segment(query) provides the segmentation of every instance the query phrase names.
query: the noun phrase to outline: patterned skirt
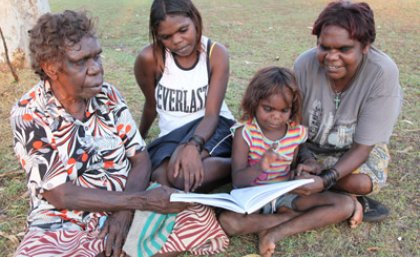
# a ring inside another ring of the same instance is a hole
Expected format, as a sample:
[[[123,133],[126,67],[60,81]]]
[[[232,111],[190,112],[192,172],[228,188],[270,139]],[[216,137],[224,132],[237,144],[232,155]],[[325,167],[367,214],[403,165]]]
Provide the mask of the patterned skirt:
[[[68,230],[63,229],[51,230],[46,230],[35,227],[29,228],[28,232],[25,235],[14,256],[18,257],[49,257],[53,256],[68,257],[72,256],[89,257],[93,257],[104,251],[104,239],[97,238],[99,231],[98,227],[99,221],[99,217],[95,217],[90,220],[85,230],[80,229]]]
[[[384,187],[386,183],[390,158],[389,151],[386,144],[378,144],[374,146],[374,147],[365,163],[351,173],[356,174],[363,174],[368,175],[371,179],[373,187],[372,192],[368,195],[378,193],[382,187]],[[316,155],[317,160],[321,163],[324,169],[332,168],[341,156],[343,153],[338,153],[334,155],[321,155],[323,154]]]
[[[132,257],[138,256],[145,257],[151,256],[156,253],[183,252],[188,251],[193,254],[199,255],[208,254],[214,254],[222,252],[228,247],[229,240],[217,221],[214,210],[208,207],[200,205],[193,205],[176,215],[167,215],[148,212],[136,211],[135,216],[124,246],[124,250]],[[76,230],[68,231],[63,229],[52,231],[48,231],[36,228],[30,228],[23,239],[14,256],[43,256],[47,257],[54,256],[69,256],[93,257],[103,252],[105,240],[97,238],[99,231],[98,224],[99,219],[96,219],[89,223],[85,230]]]

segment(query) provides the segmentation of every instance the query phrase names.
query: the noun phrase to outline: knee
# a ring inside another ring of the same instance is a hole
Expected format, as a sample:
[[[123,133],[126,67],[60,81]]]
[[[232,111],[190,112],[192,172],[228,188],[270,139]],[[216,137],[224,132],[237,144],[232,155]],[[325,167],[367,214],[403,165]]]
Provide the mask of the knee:
[[[167,176],[167,180],[169,184],[169,186],[171,186],[181,190],[184,190],[184,180],[180,178],[181,176],[179,173],[177,177],[175,177],[173,172],[168,170],[165,175]]]
[[[175,187],[182,190],[183,188],[183,184],[181,183],[178,187],[179,182],[176,180],[180,180],[175,178],[174,179],[173,173],[168,170],[165,164],[160,166],[152,172],[151,177],[151,181],[160,183],[162,185],[166,185],[171,187]]]
[[[159,182],[159,178],[161,177],[161,174],[159,174],[158,170],[154,170],[156,171],[152,171],[151,176],[151,181],[155,182]]]
[[[359,179],[358,180],[356,186],[356,193],[360,195],[365,195],[371,193],[373,186],[372,182],[370,177],[366,175],[364,175],[363,178]]]
[[[355,201],[351,196],[342,194],[338,194],[336,198],[336,200],[335,204],[337,208],[337,210],[339,210],[341,214],[343,219],[347,219],[347,218],[351,217],[355,209]]]
[[[350,175],[345,177],[339,180],[337,184],[338,188],[339,189],[349,193],[361,195],[365,195],[370,193],[372,190],[373,186],[371,178],[367,175],[363,174],[352,174]]]
[[[354,210],[354,202],[353,198],[349,195],[338,193],[328,192],[328,197],[326,198],[330,205],[333,206],[335,214],[340,217],[340,220],[343,220],[349,218],[352,214]]]

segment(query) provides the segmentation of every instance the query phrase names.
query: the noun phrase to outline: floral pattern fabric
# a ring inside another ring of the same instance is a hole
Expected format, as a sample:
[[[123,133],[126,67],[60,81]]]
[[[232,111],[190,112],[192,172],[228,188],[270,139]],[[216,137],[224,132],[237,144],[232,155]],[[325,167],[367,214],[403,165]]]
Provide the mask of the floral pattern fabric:
[[[84,113],[84,119],[81,121],[74,118],[68,113],[53,94],[48,81],[41,81],[19,100],[12,110],[11,115],[11,122],[14,139],[14,150],[27,175],[27,185],[30,192],[31,208],[28,217],[29,226],[49,230],[75,228],[84,230],[92,217],[96,219],[107,213],[93,213],[84,211],[64,210],[57,210],[43,198],[42,193],[67,182],[71,182],[82,187],[99,189],[111,191],[123,191],[131,165],[129,159],[137,153],[145,149],[145,143],[138,131],[134,121],[123,98],[114,86],[104,83],[101,92],[87,101],[87,108]]]

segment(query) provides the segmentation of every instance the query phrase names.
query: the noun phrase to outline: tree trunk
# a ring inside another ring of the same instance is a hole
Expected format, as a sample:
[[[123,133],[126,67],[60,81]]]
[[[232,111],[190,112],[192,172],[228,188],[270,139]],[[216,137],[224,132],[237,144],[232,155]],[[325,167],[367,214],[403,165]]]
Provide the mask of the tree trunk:
[[[50,11],[48,0],[1,0],[0,17],[0,24],[8,50],[9,58],[14,68],[29,67],[29,57],[28,42],[29,44],[28,32],[36,22],[40,15]],[[0,46],[0,63],[6,63],[5,48]]]

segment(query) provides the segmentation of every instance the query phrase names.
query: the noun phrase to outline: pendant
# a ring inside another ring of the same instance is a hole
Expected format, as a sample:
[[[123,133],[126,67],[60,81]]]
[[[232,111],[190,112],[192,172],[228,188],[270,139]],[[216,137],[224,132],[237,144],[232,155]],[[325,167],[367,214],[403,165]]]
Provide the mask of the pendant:
[[[335,104],[335,109],[337,110],[340,104],[341,98],[341,91],[340,93],[336,93],[335,96],[334,100]]]

